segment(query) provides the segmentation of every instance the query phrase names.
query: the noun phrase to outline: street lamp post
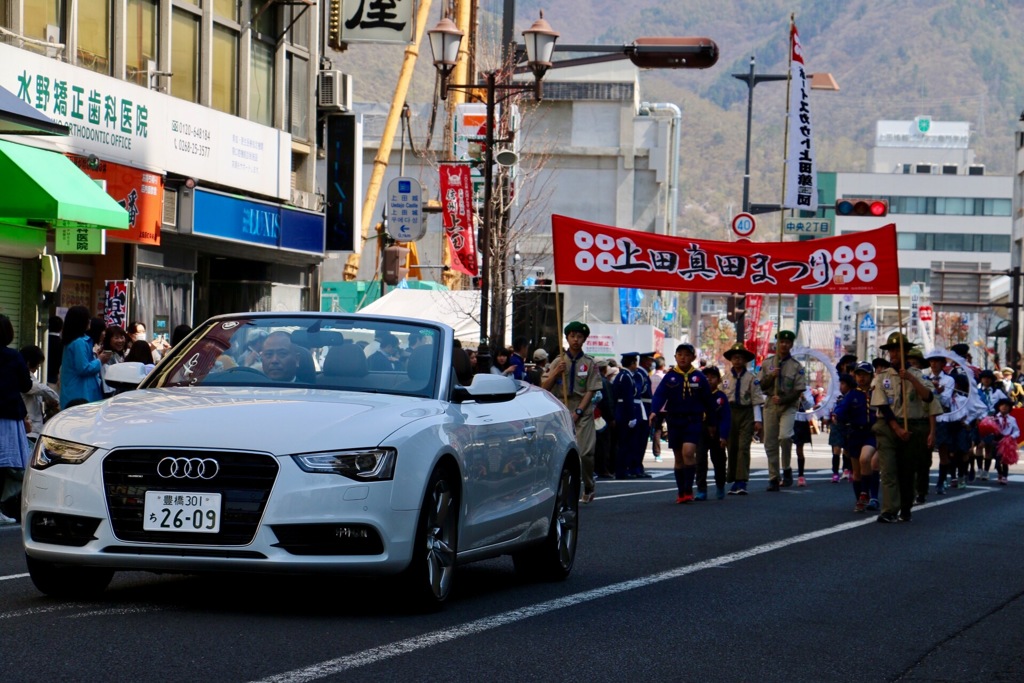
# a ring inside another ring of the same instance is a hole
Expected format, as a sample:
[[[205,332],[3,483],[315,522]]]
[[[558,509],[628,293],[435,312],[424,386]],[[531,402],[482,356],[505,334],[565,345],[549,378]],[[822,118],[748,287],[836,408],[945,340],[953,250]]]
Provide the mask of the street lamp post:
[[[478,353],[478,367],[483,371],[489,370],[490,360],[489,350],[491,334],[489,316],[491,278],[490,249],[492,223],[494,218],[493,173],[495,143],[507,141],[495,139],[495,113],[497,104],[517,92],[533,91],[535,99],[542,100],[542,78],[552,64],[551,57],[559,34],[552,29],[541,13],[541,17],[528,29],[523,32],[526,51],[527,63],[534,75],[534,83],[499,82],[500,70],[493,70],[484,74],[484,83],[462,84],[448,83],[448,77],[458,57],[459,47],[464,34],[447,16],[428,32],[434,64],[442,76],[441,97],[446,100],[448,90],[455,89],[467,91],[486,89],[486,102],[484,176],[484,215],[480,231],[480,279],[481,285],[480,330],[480,349]]]

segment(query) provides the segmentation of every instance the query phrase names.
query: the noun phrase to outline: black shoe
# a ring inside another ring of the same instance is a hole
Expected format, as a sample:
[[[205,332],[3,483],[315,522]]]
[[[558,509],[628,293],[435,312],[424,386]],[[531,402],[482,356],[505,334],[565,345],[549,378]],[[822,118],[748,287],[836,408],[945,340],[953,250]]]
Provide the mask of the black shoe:
[[[925,503],[926,499],[925,495],[920,495],[916,497],[915,502],[916,504],[921,505]]]
[[[899,518],[900,522],[912,522],[912,513],[909,511],[899,513]]]
[[[792,469],[786,469],[783,473],[783,479],[781,485],[783,487],[791,487],[793,483]]]
[[[652,475],[646,472],[642,472],[644,473],[637,474],[635,478],[648,479],[652,479],[653,477]]]
[[[768,486],[766,490],[768,492],[780,492],[780,485],[778,479],[771,479]]]
[[[879,514],[876,520],[878,523],[893,524],[898,522],[900,520],[892,513],[884,512]]]

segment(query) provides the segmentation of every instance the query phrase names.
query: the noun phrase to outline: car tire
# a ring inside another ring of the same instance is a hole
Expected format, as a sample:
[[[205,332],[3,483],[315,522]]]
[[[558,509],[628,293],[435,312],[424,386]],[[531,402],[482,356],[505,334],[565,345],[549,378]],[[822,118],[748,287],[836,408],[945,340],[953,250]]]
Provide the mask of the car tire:
[[[559,581],[567,578],[571,572],[574,564],[578,540],[579,518],[580,472],[578,465],[574,465],[574,461],[568,461],[563,465],[554,502],[552,516],[547,537],[541,543],[513,555],[513,560],[516,571],[519,575],[530,580]]]
[[[80,599],[96,597],[105,590],[113,578],[114,570],[102,568],[60,565],[34,558],[26,554],[26,560],[31,580],[39,591],[52,597]]]
[[[402,576],[406,595],[414,609],[428,611],[439,608],[450,595],[454,580],[456,553],[457,553],[459,500],[458,478],[449,467],[438,467],[431,475],[420,512],[414,540],[412,561]]]

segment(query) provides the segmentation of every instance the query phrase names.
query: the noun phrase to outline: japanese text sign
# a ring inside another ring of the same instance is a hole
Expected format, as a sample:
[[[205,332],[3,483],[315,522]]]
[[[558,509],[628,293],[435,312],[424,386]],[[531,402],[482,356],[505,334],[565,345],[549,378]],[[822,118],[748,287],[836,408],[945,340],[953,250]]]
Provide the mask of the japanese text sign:
[[[478,276],[477,254],[472,202],[472,184],[469,164],[446,163],[441,165],[439,186],[442,206],[442,224],[450,246],[452,270],[472,276]]]
[[[895,224],[877,229],[810,241],[753,243],[698,240],[620,229],[558,215],[552,215],[552,229],[556,280],[561,284],[685,291],[817,294],[855,293],[885,294],[898,292],[898,267]]]
[[[413,14],[415,7],[415,0],[344,0],[341,34],[341,42],[409,43],[413,41]]]

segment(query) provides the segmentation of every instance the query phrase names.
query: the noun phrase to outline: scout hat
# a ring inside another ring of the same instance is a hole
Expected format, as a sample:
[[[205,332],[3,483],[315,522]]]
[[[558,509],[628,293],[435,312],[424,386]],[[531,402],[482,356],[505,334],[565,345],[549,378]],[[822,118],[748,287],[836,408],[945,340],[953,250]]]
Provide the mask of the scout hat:
[[[722,354],[726,360],[731,360],[734,355],[741,354],[746,362],[753,361],[756,355],[747,349],[743,342],[737,342]]]
[[[922,350],[918,348],[914,347],[908,349],[906,354],[908,358],[916,358],[924,361],[924,355]]]
[[[585,337],[589,337],[590,333],[590,329],[588,325],[579,321],[574,321],[567,324],[564,329],[564,334],[567,335],[574,332],[582,333]]]
[[[776,339],[782,341],[795,341],[795,333],[789,330],[781,330],[776,334]]]
[[[917,345],[909,341],[903,333],[899,332],[894,332],[889,335],[885,344],[880,346],[880,349],[887,351],[900,348],[902,342],[903,349],[909,349]]]

